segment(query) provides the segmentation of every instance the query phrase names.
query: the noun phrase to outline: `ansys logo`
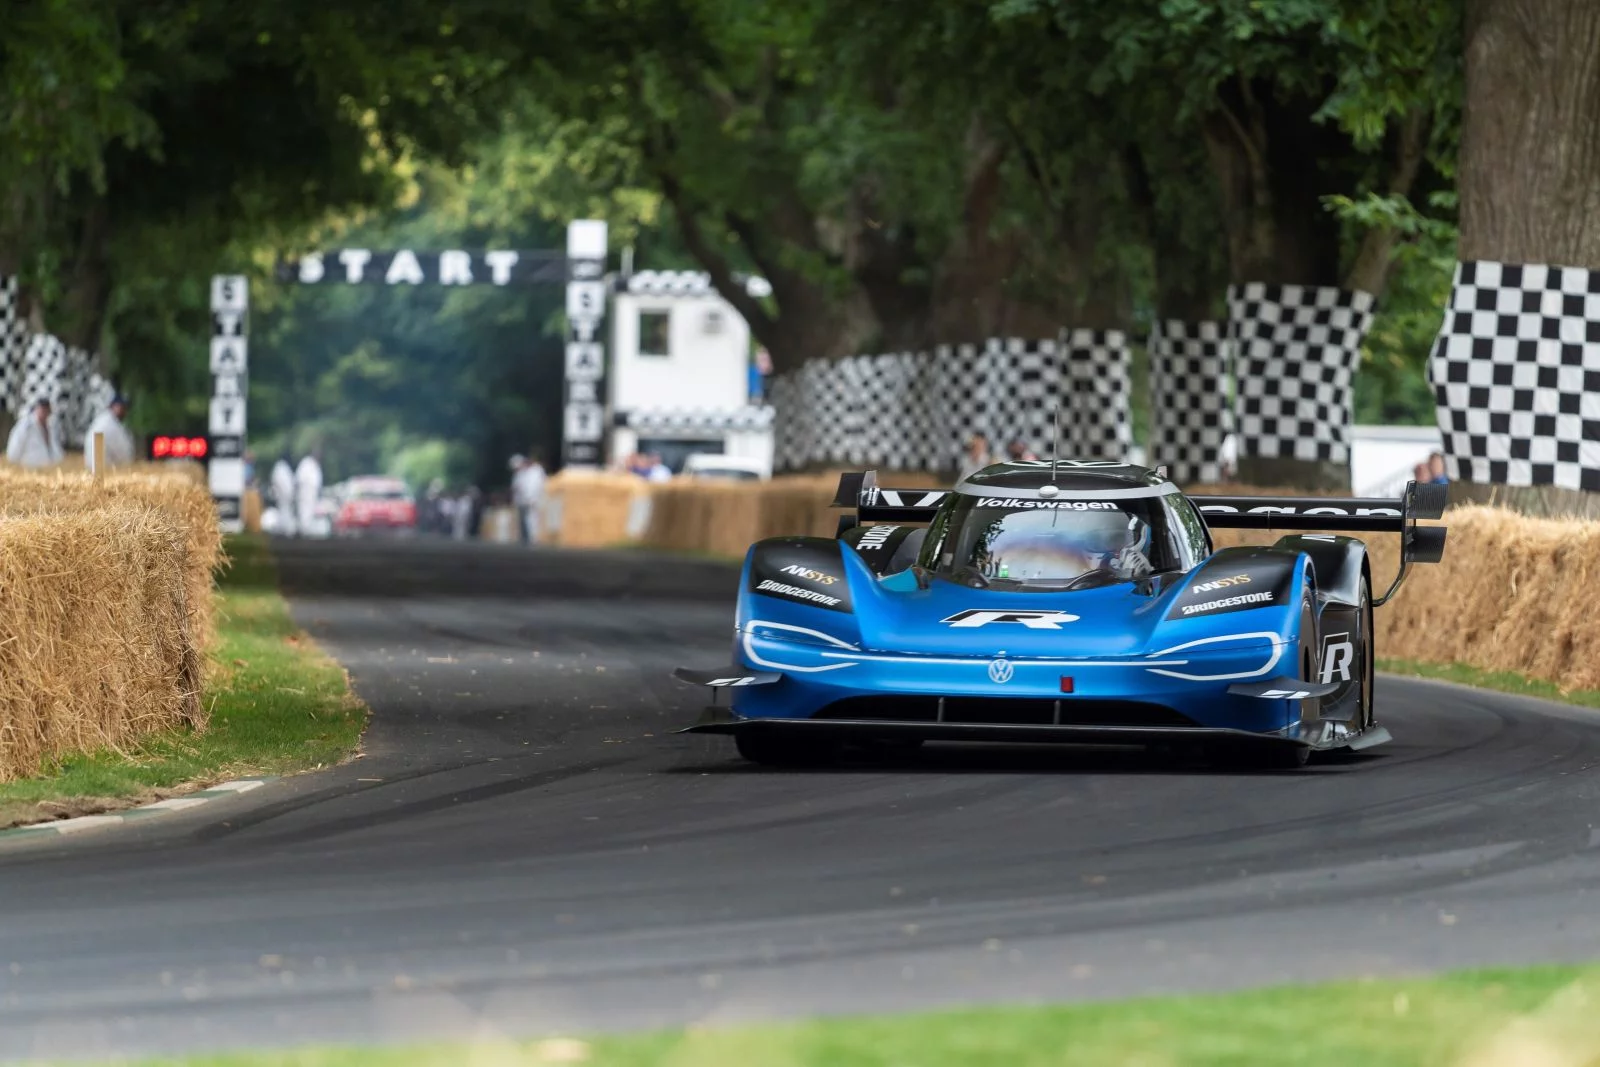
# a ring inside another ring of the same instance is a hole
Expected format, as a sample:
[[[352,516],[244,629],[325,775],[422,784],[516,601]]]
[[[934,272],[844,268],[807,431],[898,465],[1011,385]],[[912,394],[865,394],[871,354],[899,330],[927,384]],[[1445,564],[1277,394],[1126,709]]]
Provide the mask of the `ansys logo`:
[[[838,577],[827,573],[797,565],[789,565],[781,568],[783,573],[787,574],[824,585],[832,585],[838,581]]]

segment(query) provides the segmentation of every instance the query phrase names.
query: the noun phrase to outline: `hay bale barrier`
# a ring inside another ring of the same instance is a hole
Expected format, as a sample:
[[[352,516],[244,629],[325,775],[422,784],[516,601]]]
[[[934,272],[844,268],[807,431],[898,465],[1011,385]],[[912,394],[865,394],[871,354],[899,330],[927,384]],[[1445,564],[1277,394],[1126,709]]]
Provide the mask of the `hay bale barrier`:
[[[222,558],[222,540],[208,491],[187,472],[139,469],[115,473],[96,483],[88,474],[66,471],[30,472],[0,467],[0,591],[6,609],[0,613],[0,781],[36,775],[63,756],[106,749],[126,749],[151,734],[181,726],[203,728],[206,718],[201,695],[214,618],[212,577]]]
[[[1451,508],[1443,521],[1451,530],[1443,563],[1413,567],[1399,596],[1376,612],[1380,654],[1386,658],[1514,672],[1567,689],[1600,690],[1600,628],[1589,625],[1588,576],[1600,576],[1600,521],[1531,518],[1502,508],[1470,505]],[[676,481],[652,486],[629,474],[590,474],[565,480],[558,508],[580,518],[570,536],[565,530],[556,543],[592,547],[632,544],[665,550],[741,558],[751,541],[786,534],[832,535],[839,512],[828,507],[837,486],[837,472],[777,477],[761,484]],[[1375,596],[1387,589],[1399,567],[1399,539],[1396,535],[1367,534]],[[1304,491],[1228,485],[1190,487],[1191,492],[1230,495],[1306,495]],[[1216,534],[1218,546],[1272,543],[1279,533],[1225,530]],[[940,485],[930,474],[882,475],[882,484],[915,487]],[[629,533],[629,508],[643,501],[649,518]]]

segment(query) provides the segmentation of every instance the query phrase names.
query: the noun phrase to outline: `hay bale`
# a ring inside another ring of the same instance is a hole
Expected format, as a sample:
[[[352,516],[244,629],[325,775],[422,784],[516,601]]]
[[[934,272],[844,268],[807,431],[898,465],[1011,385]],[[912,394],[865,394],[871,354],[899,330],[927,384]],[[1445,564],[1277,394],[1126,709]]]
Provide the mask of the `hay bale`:
[[[133,501],[108,502],[74,511],[11,512],[0,526],[0,584],[6,608],[0,615],[0,781],[39,773],[47,761],[72,753],[122,747],[148,733],[181,725],[202,727],[206,718],[200,698],[202,659],[192,628],[196,617],[185,570],[189,550],[187,532],[172,515]]]
[[[144,464],[115,470],[98,483],[84,470],[27,471],[16,468],[0,468],[0,516],[66,515],[100,507],[109,503],[127,503],[143,506],[170,517],[183,534],[185,549],[181,569],[188,586],[188,602],[196,620],[191,632],[203,650],[214,642],[213,575],[223,562],[222,535],[211,496],[202,477],[194,476],[199,464],[158,465]]]
[[[563,470],[547,480],[542,518],[542,538],[547,543],[568,547],[607,547],[628,541],[629,519],[635,500],[649,494],[651,486],[636,475],[603,471]]]

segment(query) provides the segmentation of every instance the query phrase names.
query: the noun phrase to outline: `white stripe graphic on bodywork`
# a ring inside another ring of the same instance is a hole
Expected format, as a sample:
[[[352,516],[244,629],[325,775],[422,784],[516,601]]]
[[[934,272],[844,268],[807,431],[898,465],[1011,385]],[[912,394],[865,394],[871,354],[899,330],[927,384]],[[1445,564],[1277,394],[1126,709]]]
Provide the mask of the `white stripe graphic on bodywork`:
[[[1279,634],[1272,632],[1255,632],[1251,633],[1225,635],[1189,641],[1152,654],[1154,656],[1163,656],[1201,645],[1230,641],[1241,641],[1256,638],[1268,638],[1271,642],[1272,654],[1264,666],[1254,671],[1206,675],[1198,675],[1149,667],[1150,673],[1193,681],[1207,681],[1240,680],[1263,676],[1269,673],[1280,659],[1287,644],[1278,642]]]
[[[751,620],[742,635],[742,646],[749,660],[758,665],[780,670],[807,673],[813,673],[834,670],[856,665],[855,661],[817,666],[805,666],[775,662],[762,658],[753,648],[754,628],[761,627],[810,635],[840,648],[853,649],[853,645],[824,632],[802,626],[765,620]]]

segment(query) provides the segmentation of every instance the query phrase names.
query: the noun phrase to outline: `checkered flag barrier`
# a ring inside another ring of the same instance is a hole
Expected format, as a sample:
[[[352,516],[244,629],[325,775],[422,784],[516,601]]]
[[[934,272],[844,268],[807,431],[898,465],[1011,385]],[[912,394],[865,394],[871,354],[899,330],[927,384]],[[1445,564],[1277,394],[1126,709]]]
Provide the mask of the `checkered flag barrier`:
[[[770,407],[752,405],[730,410],[670,409],[640,409],[619,413],[615,420],[616,424],[647,434],[752,432],[766,429],[772,424],[774,411]]]
[[[946,439],[932,466],[938,467],[954,466],[961,455],[964,441],[974,433],[991,434],[990,421],[992,402],[992,362],[988,349],[969,344],[937,346],[932,355],[934,374],[931,390],[934,401],[942,410]]]
[[[1370,293],[1333,288],[1251,283],[1228,289],[1229,330],[1238,352],[1238,428],[1240,456],[1349,463],[1353,398],[1352,382],[1362,343],[1372,321],[1374,298]]]
[[[20,313],[18,279],[13,276],[0,278],[0,402],[12,416],[21,416],[37,399],[49,399],[65,445],[80,448],[88,427],[98,413],[109,405],[115,388],[95,371],[95,354],[69,346],[49,334],[29,334],[27,323]]]
[[[1222,480],[1221,453],[1224,440],[1233,430],[1233,412],[1228,399],[1229,355],[1225,323],[1211,321],[1193,322],[1167,320],[1154,322],[1148,341],[1152,424],[1150,463],[1167,465],[1171,477],[1180,484],[1213,483]]]
[[[1600,270],[1471,260],[1457,265],[1450,302],[1430,359],[1430,379],[1435,392],[1440,431],[1450,477],[1471,482],[1515,486],[1552,485],[1573,490],[1600,491]]]
[[[1076,329],[1064,331],[1062,338],[1066,387],[1061,402],[1062,457],[1123,461],[1132,445],[1130,353],[1125,332]],[[1033,449],[1043,455],[1050,453],[1050,411],[1043,412],[1043,435]],[[1049,407],[1056,402],[1052,396]]]
[[[795,470],[805,466],[808,447],[805,423],[807,413],[800,399],[801,387],[796,375],[775,375],[767,382],[766,395],[775,413],[773,424],[773,444],[774,466],[775,470]]]
[[[18,414],[23,403],[22,392],[23,367],[28,341],[25,323],[20,314],[18,280],[16,276],[0,276],[0,403],[13,415]]]
[[[22,382],[23,408],[27,409],[41,399],[48,400],[54,404],[57,398],[57,384],[66,370],[67,348],[58,338],[48,334],[35,334],[30,336],[24,357]]]
[[[1127,342],[1121,332],[1070,331],[1062,343],[1055,340],[994,339],[983,345],[938,346],[932,353],[900,353],[812,361],[772,382],[771,397],[777,410],[775,452],[779,469],[798,469],[814,463],[863,464],[903,470],[948,468],[957,462],[966,437],[984,432],[998,448],[1019,439],[1041,455],[1051,450],[1056,409],[1062,404],[1064,448],[1090,455],[1122,458],[1131,440]]]

